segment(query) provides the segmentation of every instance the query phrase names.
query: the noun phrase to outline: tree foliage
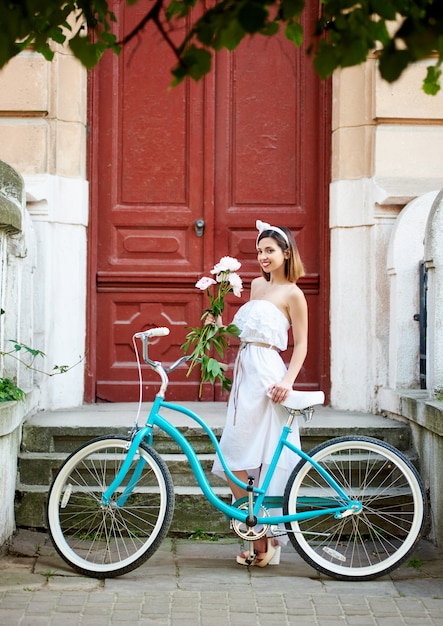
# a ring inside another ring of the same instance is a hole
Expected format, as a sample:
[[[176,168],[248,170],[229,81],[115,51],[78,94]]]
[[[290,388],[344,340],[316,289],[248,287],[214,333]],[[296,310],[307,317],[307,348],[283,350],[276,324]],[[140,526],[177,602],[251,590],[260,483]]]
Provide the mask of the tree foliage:
[[[443,0],[318,0],[319,12],[315,32],[304,33],[301,21],[307,0],[214,0],[208,9],[203,0],[152,0],[146,3],[146,14],[137,26],[119,42],[113,30],[115,16],[112,11],[112,3],[105,0],[0,0],[0,67],[25,48],[31,46],[49,60],[53,57],[53,45],[67,42],[74,54],[88,69],[94,67],[106,50],[111,49],[118,53],[122,46],[140,33],[149,21],[153,22],[176,55],[177,62],[172,71],[174,85],[189,76],[197,81],[210,70],[213,53],[223,48],[233,51],[245,37],[261,35],[268,38],[281,30],[298,47],[305,43],[318,74],[323,78],[329,77],[336,68],[354,66],[364,62],[370,53],[376,50],[379,57],[379,70],[382,77],[389,82],[394,82],[410,64],[423,59],[430,59],[423,87],[425,93],[434,94],[439,91],[443,58]],[[177,22],[189,16],[190,27],[183,41],[178,45],[173,42],[172,33],[177,27]],[[199,18],[193,18],[197,4],[203,7]],[[138,0],[126,0],[127,4],[135,4]]]

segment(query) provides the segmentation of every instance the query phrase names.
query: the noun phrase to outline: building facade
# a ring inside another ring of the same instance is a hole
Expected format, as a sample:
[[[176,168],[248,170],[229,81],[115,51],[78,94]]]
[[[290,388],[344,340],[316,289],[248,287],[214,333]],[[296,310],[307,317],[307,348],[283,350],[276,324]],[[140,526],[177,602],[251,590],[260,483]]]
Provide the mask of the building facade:
[[[337,409],[381,413],[405,418],[405,396],[414,404],[411,414],[443,395],[442,316],[442,203],[438,191],[443,188],[443,93],[431,98],[420,91],[426,63],[410,67],[396,84],[390,85],[379,79],[375,55],[360,66],[336,72],[332,80],[331,125],[330,134],[325,138],[330,156],[328,216],[324,283],[328,296],[315,306],[329,308],[317,327],[326,339],[327,385],[331,406]],[[86,70],[61,46],[51,64],[30,50],[15,58],[0,72],[0,159],[22,176],[25,193],[20,234],[2,233],[2,350],[10,338],[26,341],[46,354],[47,366],[80,363],[66,374],[54,377],[33,373],[3,358],[2,375],[12,376],[29,394],[23,413],[79,406],[86,400],[93,401],[90,364],[94,354],[94,330],[87,326],[91,319],[91,273],[88,246],[98,222],[91,214],[91,187],[96,172],[91,166],[91,140],[88,136],[91,107],[91,91]],[[420,389],[420,322],[413,318],[420,313],[420,261],[424,261],[428,271],[427,384]],[[437,418],[431,425],[426,416],[416,421],[416,439],[421,447],[435,446],[430,459],[440,456],[442,431]],[[24,269],[13,275],[23,278],[6,281],[7,268],[22,264]],[[443,493],[442,485],[433,485],[434,493]],[[430,460],[427,481],[435,470]],[[319,123],[326,111],[319,109]]]

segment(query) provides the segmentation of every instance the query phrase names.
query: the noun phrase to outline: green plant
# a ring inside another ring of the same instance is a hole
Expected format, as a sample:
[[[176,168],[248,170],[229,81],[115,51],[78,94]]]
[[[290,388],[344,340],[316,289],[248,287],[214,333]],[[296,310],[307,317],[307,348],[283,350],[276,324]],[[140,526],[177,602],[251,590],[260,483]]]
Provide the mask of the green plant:
[[[14,358],[27,368],[51,377],[55,375],[65,373],[77,365],[77,362],[74,366],[62,365],[54,365],[53,370],[49,372],[39,369],[34,366],[35,359],[40,356],[45,358],[46,354],[42,351],[29,346],[16,340],[9,340],[9,343],[13,343],[13,348],[8,351],[0,351],[0,356],[8,356]],[[16,355],[22,350],[31,357],[30,362],[27,362]],[[82,358],[78,361],[81,362]]]
[[[207,533],[200,528],[198,528],[188,537],[190,540],[199,541],[214,541],[212,542],[218,541],[218,536],[216,535],[211,535]]]
[[[108,48],[118,54],[128,41],[140,39],[137,45],[142,45],[141,35],[149,21],[158,32],[150,37],[162,37],[176,59],[173,84],[178,84],[187,75],[197,81],[210,71],[213,54],[222,49],[233,50],[244,40],[254,36],[273,37],[280,31],[298,48],[304,43],[314,61],[314,68],[322,78],[330,76],[336,68],[355,66],[365,61],[369,53],[377,49],[379,74],[387,81],[395,82],[407,67],[420,60],[430,60],[423,86],[424,93],[435,94],[441,89],[443,57],[443,18],[440,0],[362,0],[355,2],[348,0],[322,0],[318,4],[318,19],[314,30],[305,30],[303,16],[311,8],[306,0],[217,0],[207,3],[203,0],[153,0],[147,3],[138,20],[121,40],[117,40],[115,24],[123,13],[120,8],[117,16],[112,10],[114,4],[107,0],[36,0],[32,2],[0,1],[0,67],[29,46],[50,61],[54,55],[54,43],[61,44],[67,42],[75,56],[89,69],[96,65]],[[180,40],[180,33],[184,19],[188,25],[184,39]],[[128,5],[135,4],[135,0],[125,0]],[[142,39],[149,45],[149,35]]]
[[[0,357],[9,357],[18,361],[26,368],[50,377],[67,372],[81,362],[84,358],[80,358],[78,362],[71,366],[65,365],[54,365],[52,371],[48,372],[34,366],[36,357],[46,357],[45,353],[40,350],[32,348],[29,346],[16,340],[9,340],[13,345],[12,349],[7,351],[0,351]],[[15,384],[11,379],[4,377],[0,377],[0,401],[4,402],[9,401],[23,401],[25,398],[25,392]],[[31,358],[27,361],[17,355],[22,351]],[[1,314],[5,313],[2,309]]]
[[[182,345],[185,355],[191,347],[193,349],[189,357],[190,364],[187,377],[198,363],[201,368],[201,380],[199,396],[201,396],[203,382],[208,381],[214,383],[217,378],[220,380],[223,390],[230,391],[232,382],[225,374],[226,366],[208,355],[214,347],[221,359],[228,346],[228,336],[238,336],[240,332],[236,325],[232,324],[224,327],[221,323],[221,318],[225,305],[225,296],[232,291],[236,297],[240,297],[243,286],[242,281],[237,272],[241,265],[237,260],[225,255],[214,267],[210,272],[215,278],[209,277],[202,277],[196,284],[197,288],[207,293],[211,305],[204,312],[201,319],[203,323],[201,327],[191,328],[186,336],[186,342]],[[209,291],[215,286],[215,293]]]
[[[11,379],[7,378],[0,378],[0,402],[17,401],[23,401],[25,397],[24,393]]]
[[[423,564],[422,560],[419,558],[413,558],[408,561],[407,566],[414,569],[419,570],[420,570]]]

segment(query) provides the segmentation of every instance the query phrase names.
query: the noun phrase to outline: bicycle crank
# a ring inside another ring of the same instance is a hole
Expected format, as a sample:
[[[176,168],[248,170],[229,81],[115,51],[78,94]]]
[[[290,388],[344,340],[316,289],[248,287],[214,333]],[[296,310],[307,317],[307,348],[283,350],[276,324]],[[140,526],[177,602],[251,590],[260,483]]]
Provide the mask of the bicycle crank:
[[[261,524],[250,528],[245,522],[232,518],[231,521],[231,526],[235,533],[242,539],[246,541],[254,541],[266,536],[270,526],[269,524]],[[269,513],[266,508],[262,506],[259,512],[259,517],[268,517]],[[237,507],[241,510],[248,510],[249,506],[246,501]]]

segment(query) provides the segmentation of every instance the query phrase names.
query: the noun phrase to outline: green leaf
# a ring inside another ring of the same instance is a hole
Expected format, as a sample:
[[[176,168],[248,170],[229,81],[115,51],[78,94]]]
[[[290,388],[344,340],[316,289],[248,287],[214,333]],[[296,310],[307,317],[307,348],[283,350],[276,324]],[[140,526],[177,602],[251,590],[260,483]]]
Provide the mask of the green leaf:
[[[117,42],[117,38],[115,34],[109,32],[105,32],[101,34],[101,39],[106,43],[109,48],[113,49],[114,52],[119,53],[121,49]]]
[[[229,324],[229,325],[225,327],[226,331],[229,335],[238,336],[239,336],[240,332],[241,332],[239,328],[234,324]]]
[[[181,60],[182,62],[180,66],[173,71],[174,76],[182,80],[185,76],[189,76],[197,81],[211,70],[211,55],[208,51],[193,44],[186,51],[182,56]]]
[[[222,371],[220,365],[220,364],[216,359],[212,358],[209,358],[207,364],[207,371],[214,375],[214,376],[218,376]]]
[[[60,44],[64,43],[66,39],[66,36],[60,27],[54,27],[49,31],[48,36],[54,41]]]
[[[24,391],[18,387],[11,379],[7,378],[0,378],[0,402],[15,401],[24,401],[25,397]]]
[[[187,16],[191,8],[195,6],[197,0],[185,0],[187,1],[179,0],[172,0],[166,9],[166,17],[169,21],[175,16],[181,18]],[[135,3],[138,0],[130,0]]]
[[[286,38],[294,42],[295,46],[299,47],[303,41],[303,28],[301,24],[297,22],[292,22],[287,23],[285,30],[285,34]]]
[[[226,48],[230,51],[234,50],[239,44],[245,36],[246,32],[237,19],[232,19],[228,24],[219,31],[215,37],[213,46],[216,51],[222,48]]]
[[[74,54],[87,69],[92,69],[96,65],[103,55],[108,46],[102,42],[92,43],[88,36],[80,35],[78,32],[73,38],[69,40],[69,46]]]
[[[214,31],[213,27],[209,24],[202,22],[196,31],[197,38],[199,42],[206,46],[210,46],[213,40],[214,36]]]
[[[252,34],[257,32],[264,28],[268,16],[268,12],[262,4],[251,0],[244,3],[244,4],[240,9],[238,13],[238,20],[243,29],[247,32]]]
[[[346,47],[343,47],[342,54],[340,61],[340,65],[343,67],[351,67],[359,64],[364,62],[367,58],[368,52],[368,48],[365,41],[361,38],[352,40]]]
[[[377,41],[381,42],[384,46],[388,45],[390,40],[390,36],[385,23],[382,19],[377,21],[373,21],[368,24],[368,31],[370,38],[374,43]]]
[[[398,79],[411,60],[410,54],[408,50],[396,50],[394,44],[385,48],[382,52],[379,59],[379,67],[380,75],[387,81],[391,83]]]
[[[218,340],[214,339],[212,343],[217,352],[222,359],[224,355],[224,348]]]
[[[319,76],[324,79],[329,77],[339,65],[336,53],[332,45],[328,44],[325,40],[321,40],[314,61],[314,67]]]
[[[266,24],[264,28],[260,31],[261,34],[270,37],[276,35],[279,31],[280,27],[278,21],[271,21]]]
[[[295,17],[299,17],[301,14],[305,6],[305,0],[281,0],[281,12],[283,20],[286,21],[291,19]]]
[[[423,82],[423,90],[426,94],[431,95],[435,95],[441,90],[440,80],[442,72],[439,66],[429,66],[427,69],[427,74]]]
[[[395,20],[396,16],[396,8],[390,0],[371,0],[371,4],[372,12],[377,14],[385,20],[391,21]]]
[[[33,44],[36,51],[40,53],[44,57],[46,61],[52,61],[54,57],[54,52],[49,46],[46,42],[44,43]]]
[[[31,347],[23,343],[21,343],[16,340],[10,340],[8,341],[14,344],[14,350],[17,352],[23,349],[34,357],[40,356],[44,357],[46,356],[44,352],[38,349],[31,348]]]

